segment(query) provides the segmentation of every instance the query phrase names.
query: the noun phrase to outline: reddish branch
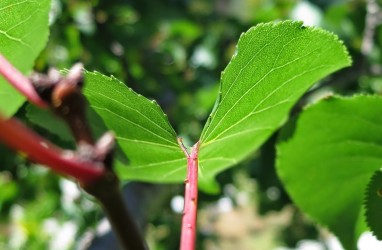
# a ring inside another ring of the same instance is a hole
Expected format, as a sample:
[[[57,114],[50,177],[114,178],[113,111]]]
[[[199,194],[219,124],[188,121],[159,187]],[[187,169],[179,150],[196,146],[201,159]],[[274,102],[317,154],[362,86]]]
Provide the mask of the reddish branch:
[[[88,183],[94,181],[103,175],[105,171],[101,166],[89,161],[85,161],[81,159],[73,151],[64,151],[49,142],[33,132],[15,119],[10,119],[6,120],[5,118],[0,116],[0,140],[13,149],[25,153],[30,160],[51,167],[51,169],[61,174],[74,177],[82,183]]]
[[[0,74],[14,87],[27,98],[32,103],[40,107],[47,107],[47,103],[43,101],[37,93],[32,85],[28,79],[16,69],[13,65],[8,62],[6,58],[0,54]]]
[[[196,224],[197,212],[198,190],[198,163],[199,141],[193,147],[190,154],[188,153],[182,142],[179,138],[179,143],[181,147],[187,158],[187,177],[185,181],[185,192],[184,209],[182,221],[181,235],[180,250],[191,250],[195,249],[196,235]]]
[[[47,75],[35,73],[31,75],[30,79],[42,99],[47,102],[54,113],[65,121],[70,128],[72,133],[73,134],[78,145],[85,144],[93,145],[94,141],[92,136],[90,127],[87,122],[86,115],[86,107],[87,107],[85,98],[82,93],[83,80],[82,69],[82,64],[78,63],[71,68],[66,77],[61,76],[58,70],[51,69]]]
[[[64,119],[70,127],[78,142],[84,141],[91,145],[93,141],[90,134],[90,130],[86,123],[85,110],[85,102],[80,88],[82,84],[82,75],[81,70],[82,66],[78,64],[73,67],[66,78],[61,77],[58,71],[50,71],[54,73],[47,76],[40,74],[38,78],[41,82],[32,82],[24,76],[14,67],[0,54],[0,72],[9,82],[13,86],[35,104],[41,107],[50,107],[56,114]],[[61,174],[76,178],[81,183],[91,183],[99,178],[106,172],[101,159],[95,160],[98,157],[93,154],[93,159],[85,156],[84,147],[79,147],[79,151],[75,152],[68,150],[63,150],[44,139],[32,131],[16,120],[11,118],[7,119],[0,114],[0,138],[5,144],[14,149],[25,153],[29,159],[38,163],[48,166],[53,170]],[[49,98],[44,99],[38,89],[47,90]],[[93,151],[88,146],[87,151]]]
[[[91,194],[100,202],[114,229],[123,249],[138,250],[146,250],[144,241],[133,219],[127,209],[120,189],[119,180],[112,168],[113,159],[114,137],[111,133],[107,133],[96,143],[92,136],[85,114],[86,102],[81,90],[83,82],[82,75],[82,65],[78,64],[71,68],[67,77],[61,77],[58,71],[54,70],[50,71],[48,75],[35,74],[32,78],[32,82],[27,79],[4,58],[0,54],[0,72],[9,82],[32,102],[41,107],[50,107],[53,112],[64,120],[71,129],[77,143],[77,151],[63,150],[44,139],[13,118],[7,119],[0,115],[0,140],[13,149],[25,153],[29,159],[49,167],[56,172],[76,178],[84,189]]]

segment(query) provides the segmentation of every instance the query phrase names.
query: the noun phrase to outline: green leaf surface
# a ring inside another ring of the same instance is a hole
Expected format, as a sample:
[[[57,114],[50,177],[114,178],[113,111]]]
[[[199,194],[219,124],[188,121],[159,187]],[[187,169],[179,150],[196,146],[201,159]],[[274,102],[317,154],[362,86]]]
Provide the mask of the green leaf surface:
[[[68,126],[62,119],[53,114],[52,110],[42,109],[31,104],[28,104],[26,108],[26,115],[29,121],[38,126],[45,129],[51,133],[58,136],[62,140],[58,142],[60,146],[71,149],[75,149],[75,140]],[[86,112],[87,120],[91,129],[94,138],[99,139],[108,129],[103,122],[100,116],[92,109],[88,107]],[[115,149],[115,158],[119,163],[124,162],[128,162],[126,158],[120,147],[117,146]]]
[[[50,110],[42,109],[31,104],[28,104],[26,108],[26,115],[29,121],[43,128],[56,135],[63,141],[71,142],[75,143],[75,140],[68,126],[62,119],[57,116]],[[88,107],[86,111],[87,120],[91,129],[92,133],[95,138],[99,138],[108,130],[104,123],[97,113],[92,109]]]
[[[151,101],[135,92],[113,77],[107,77],[99,73],[92,73],[88,72],[84,75],[86,80],[84,93],[90,103],[91,108],[95,110],[102,119],[107,127],[115,133],[119,145],[129,160],[128,165],[117,162],[115,167],[121,178],[155,182],[178,182],[183,181],[186,175],[186,159],[177,142],[177,137],[166,116],[155,101]]]
[[[214,109],[202,133],[200,153],[201,180],[210,179],[217,173],[237,163],[257,149],[273,133],[286,121],[291,108],[302,95],[316,82],[331,73],[351,63],[345,48],[335,35],[317,28],[304,27],[301,22],[284,21],[286,22],[261,24],[251,29],[240,37],[237,47],[237,52],[222,74],[220,93]]]
[[[361,231],[358,227],[360,220],[364,220],[362,208],[364,196],[364,191],[372,173],[382,166],[382,98],[378,96],[356,96],[351,98],[331,97],[309,107],[300,115],[296,123],[286,127],[277,148],[277,167],[279,175],[293,201],[305,212],[321,224],[325,225],[338,236],[345,249],[356,249],[356,243]]]
[[[50,8],[50,0],[0,0],[0,53],[4,55],[12,64],[24,74],[28,74],[32,68],[35,60],[47,42],[49,32],[48,25],[48,16]],[[14,89],[0,75],[0,112],[8,117],[15,113],[26,99]]]
[[[69,128],[62,119],[52,113],[52,111],[47,109],[42,109],[31,104],[28,104],[26,108],[26,115],[29,121],[47,130],[52,133],[57,135],[61,140],[68,142],[73,142],[74,144],[74,139],[71,133]]]
[[[382,240],[382,169],[378,169],[373,175],[367,187],[365,197],[365,211],[366,220],[367,224],[371,230],[378,240]]]

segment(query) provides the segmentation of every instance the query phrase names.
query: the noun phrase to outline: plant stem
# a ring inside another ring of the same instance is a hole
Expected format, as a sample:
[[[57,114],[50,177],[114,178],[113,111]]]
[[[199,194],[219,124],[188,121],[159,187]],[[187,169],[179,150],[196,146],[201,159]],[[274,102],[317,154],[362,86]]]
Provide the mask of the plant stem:
[[[48,166],[53,170],[62,174],[74,177],[75,178],[84,183],[90,183],[104,175],[105,169],[91,162],[84,161],[80,159],[71,151],[64,151],[52,144],[29,129],[15,119],[5,119],[0,114],[0,140],[13,149],[25,153],[29,159],[44,165]]]
[[[105,213],[108,218],[121,245],[122,249],[129,250],[146,250],[147,248],[140,232],[126,205],[119,185],[119,181],[116,175],[112,171],[108,171],[102,178],[88,185],[82,185],[83,189],[95,197],[101,204]]]
[[[49,167],[56,172],[76,178],[84,189],[95,197],[101,204],[114,229],[123,248],[127,250],[146,250],[144,241],[138,229],[125,204],[120,190],[118,177],[111,170],[92,162],[88,162],[76,156],[73,152],[65,156],[65,152],[33,132],[15,119],[9,119],[7,120],[0,116],[0,140],[10,147],[18,151],[25,153],[29,159]]]
[[[183,250],[191,250],[195,249],[196,237],[196,225],[197,209],[198,187],[198,163],[199,141],[193,147],[191,152],[189,155],[183,146],[180,142],[182,148],[186,155],[187,159],[187,177],[185,181],[185,191],[184,210],[182,222],[180,249]]]
[[[35,90],[31,82],[22,74],[11,64],[10,64],[4,56],[0,54],[0,73],[9,83],[26,97],[27,97],[29,101],[38,106],[44,108],[48,106],[46,102],[42,100]]]
[[[49,167],[56,172],[76,178],[84,189],[95,197],[101,204],[123,248],[127,250],[143,250],[147,249],[138,229],[125,204],[119,185],[119,179],[112,170],[114,137],[111,133],[107,133],[95,144],[86,120],[85,113],[86,102],[81,90],[82,82],[82,65],[78,64],[72,67],[67,77],[62,79],[56,74],[45,76],[40,76],[42,81],[35,84],[42,89],[44,100],[38,95],[33,84],[15,68],[0,54],[0,73],[16,88],[32,102],[41,107],[49,107],[70,126],[77,143],[77,152],[71,151],[65,151],[52,144],[29,129],[15,119],[6,119],[0,113],[0,140],[13,149],[25,153],[29,159]]]

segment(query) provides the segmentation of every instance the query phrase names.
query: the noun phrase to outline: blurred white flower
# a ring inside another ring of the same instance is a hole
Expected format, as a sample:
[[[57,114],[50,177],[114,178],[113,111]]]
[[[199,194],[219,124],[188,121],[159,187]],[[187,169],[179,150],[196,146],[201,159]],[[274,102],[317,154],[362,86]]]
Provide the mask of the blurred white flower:
[[[27,233],[25,229],[22,224],[22,220],[24,219],[24,208],[17,204],[12,206],[10,213],[11,222],[9,244],[10,249],[22,249],[22,248],[26,242],[27,238]]]
[[[294,20],[304,21],[304,25],[311,26],[319,26],[320,23],[322,18],[322,14],[319,8],[314,5],[310,3],[305,1],[300,1],[296,6],[292,12],[290,17]]]
[[[377,240],[375,236],[370,232],[364,232],[360,237],[358,241],[358,249],[361,250],[381,250],[382,248],[382,241]]]
[[[65,250],[69,249],[73,246],[75,239],[76,234],[78,230],[78,227],[74,222],[68,221],[60,225],[56,219],[50,218],[51,219],[46,219],[43,224],[43,229],[46,234],[50,236],[49,249],[54,250]]]
[[[180,195],[178,195],[174,196],[171,200],[171,208],[174,212],[178,213],[182,213],[183,212],[184,204],[184,197]]]
[[[217,202],[217,210],[221,213],[223,213],[231,211],[233,208],[233,203],[231,199],[232,198],[226,197],[221,197]]]
[[[68,211],[69,211],[73,210],[75,206],[74,204],[75,200],[79,198],[81,194],[81,192],[77,185],[77,184],[72,181],[64,179],[61,179],[59,183],[62,192],[61,199],[61,204],[64,209]]]

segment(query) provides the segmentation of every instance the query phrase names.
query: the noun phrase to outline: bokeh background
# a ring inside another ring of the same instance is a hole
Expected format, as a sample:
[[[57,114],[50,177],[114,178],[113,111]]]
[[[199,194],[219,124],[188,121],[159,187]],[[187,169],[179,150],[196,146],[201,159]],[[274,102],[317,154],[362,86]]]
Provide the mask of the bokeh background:
[[[47,46],[38,59],[34,68],[38,71],[45,71],[52,66],[62,69],[70,68],[73,63],[81,61],[87,70],[115,76],[137,92],[151,99],[156,99],[166,113],[175,129],[190,145],[197,140],[216,98],[220,76],[235,50],[236,43],[241,33],[258,23],[290,19],[303,21],[305,25],[319,26],[337,34],[347,47],[353,59],[353,66],[336,73],[313,87],[296,106],[292,115],[297,115],[304,105],[330,93],[349,95],[356,93],[382,93],[382,65],[381,58],[382,30],[381,26],[382,18],[381,2],[377,0],[220,0],[213,1],[203,0],[53,0],[50,21],[51,34]],[[303,249],[308,250],[341,249],[333,236],[307,218],[293,205],[278,179],[274,167],[276,133],[264,146],[244,162],[217,176],[221,189],[217,194],[200,193],[197,249],[215,250],[222,249],[260,250]],[[110,228],[97,204],[73,182],[59,177],[46,169],[28,162],[22,155],[11,152],[0,144],[0,249],[16,250],[21,249],[118,249]],[[147,183],[125,182],[124,191],[130,207],[148,242],[150,249],[160,250],[178,249],[182,206],[183,185],[154,185]],[[55,134],[29,122],[27,103],[15,115],[26,124],[52,141],[63,147],[73,146]]]

